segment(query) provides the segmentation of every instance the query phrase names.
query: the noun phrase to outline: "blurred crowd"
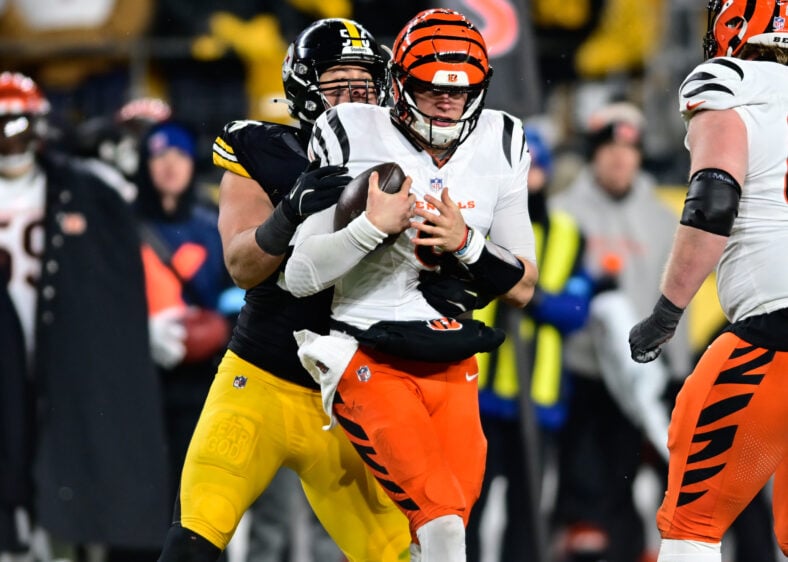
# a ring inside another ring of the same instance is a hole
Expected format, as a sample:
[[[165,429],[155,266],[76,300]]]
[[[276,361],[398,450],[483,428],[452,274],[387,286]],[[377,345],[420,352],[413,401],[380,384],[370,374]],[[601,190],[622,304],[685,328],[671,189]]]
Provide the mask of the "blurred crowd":
[[[124,561],[155,560],[166,531],[186,447],[243,298],[225,270],[216,222],[219,170],[211,164],[211,145],[226,123],[239,118],[292,123],[283,103],[281,66],[288,44],[311,20],[352,16],[388,46],[404,22],[435,2],[362,0],[230,0],[219,4],[202,0],[5,0],[0,5],[0,87],[32,88],[27,112],[43,119],[35,134],[48,155],[39,173],[6,174],[9,162],[0,162],[0,275],[13,301],[29,304],[17,323],[0,323],[0,350],[16,341],[26,348],[27,365],[0,365],[30,375],[18,385],[3,381],[4,416],[0,429],[18,448],[3,452],[5,481],[0,514],[0,560]],[[636,367],[619,345],[634,320],[648,312],[671,241],[688,174],[683,125],[676,106],[676,89],[687,71],[699,62],[706,3],[681,0],[608,0],[469,2],[452,0],[439,4],[465,12],[485,34],[495,73],[486,104],[524,119],[533,162],[529,184],[530,214],[536,228],[541,276],[539,292],[523,314],[490,304],[478,317],[507,330],[507,345],[481,361],[480,404],[490,446],[485,490],[469,529],[469,560],[512,560],[642,562],[652,560],[654,515],[665,476],[667,418],[677,389],[705,346],[724,324],[712,283],[684,321],[663,362]],[[248,561],[293,561],[297,547],[283,539],[303,504],[296,480],[284,472],[272,487],[293,496],[254,507]],[[768,505],[758,497],[725,554],[727,562],[774,561]],[[339,562],[341,556],[314,520],[306,523],[316,562]],[[504,513],[506,524],[491,532],[484,519],[489,505]],[[35,394],[46,415],[17,408]],[[644,493],[636,485],[645,471],[656,483]],[[35,456],[36,474],[12,473]],[[650,387],[637,385],[641,368],[649,371]],[[0,119],[15,113],[0,103]]]
[[[273,101],[281,96],[280,65],[287,45],[308,22],[322,17],[351,17],[362,22],[384,44],[390,44],[397,30],[415,12],[438,4],[416,0],[387,5],[375,0],[295,1],[234,0],[217,8],[214,2],[166,0],[109,0],[59,4],[44,0],[8,0],[0,5],[0,67],[27,73],[45,89],[53,107],[52,119],[59,127],[62,143],[83,148],[117,127],[116,112],[127,100],[151,96],[170,102],[174,117],[192,126],[198,135],[198,174],[208,182],[217,180],[209,161],[210,146],[217,131],[228,121],[239,116],[289,123],[286,107]],[[540,118],[549,122],[549,142],[560,154],[578,149],[577,134],[591,109],[606,100],[627,98],[643,109],[650,124],[644,147],[646,167],[658,174],[659,183],[682,183],[686,159],[680,146],[684,128],[674,106],[677,83],[700,57],[697,45],[705,24],[705,3],[680,0],[579,0],[570,4],[548,0],[534,2],[470,3],[452,0],[441,5],[467,12],[487,36],[496,75],[487,103],[522,117]],[[556,182],[565,183],[565,175],[558,165]]]

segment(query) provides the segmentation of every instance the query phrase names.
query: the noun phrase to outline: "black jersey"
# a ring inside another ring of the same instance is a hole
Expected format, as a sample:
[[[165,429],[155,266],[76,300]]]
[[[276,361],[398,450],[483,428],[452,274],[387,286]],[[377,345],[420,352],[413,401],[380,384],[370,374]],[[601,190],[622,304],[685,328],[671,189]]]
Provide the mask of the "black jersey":
[[[230,349],[243,359],[281,378],[309,388],[319,388],[302,366],[297,356],[297,346],[292,333],[296,330],[307,329],[322,334],[328,334],[331,298],[331,289],[306,298],[295,298],[277,284],[284,267],[284,260],[276,273],[246,292],[244,305],[241,311],[229,345]],[[308,162],[305,149],[308,138],[298,129],[285,125],[245,120],[228,123],[213,145],[213,161],[217,166],[257,181],[275,205],[287,194]]]

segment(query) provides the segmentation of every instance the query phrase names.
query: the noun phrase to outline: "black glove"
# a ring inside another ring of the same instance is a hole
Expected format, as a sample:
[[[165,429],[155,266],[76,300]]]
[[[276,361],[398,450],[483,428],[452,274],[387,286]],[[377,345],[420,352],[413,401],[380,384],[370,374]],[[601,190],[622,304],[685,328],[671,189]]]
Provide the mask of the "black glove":
[[[342,191],[352,178],[344,174],[348,171],[346,167],[331,165],[320,167],[318,161],[313,161],[299,177],[290,191],[282,200],[280,204],[285,215],[292,223],[298,224],[308,216],[329,207],[337,202]]]
[[[684,310],[676,306],[662,294],[653,309],[652,314],[632,328],[629,335],[629,342],[632,359],[640,364],[655,360],[661,353],[661,346],[672,337]]]
[[[420,273],[418,288],[422,293],[429,304],[440,313],[447,316],[454,317],[466,312],[483,308],[494,299],[496,295],[490,295],[481,290],[479,286],[465,266],[450,254],[445,254],[439,271],[429,271],[425,270]]]

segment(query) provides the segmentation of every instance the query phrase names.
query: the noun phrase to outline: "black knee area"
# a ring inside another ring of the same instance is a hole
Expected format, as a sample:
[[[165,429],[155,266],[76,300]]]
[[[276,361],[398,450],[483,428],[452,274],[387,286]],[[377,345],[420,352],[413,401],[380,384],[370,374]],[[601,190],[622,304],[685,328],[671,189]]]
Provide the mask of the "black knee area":
[[[157,562],[216,562],[221,554],[221,550],[206,539],[193,531],[183,528],[179,523],[175,523],[170,528],[167,534],[162,552]]]

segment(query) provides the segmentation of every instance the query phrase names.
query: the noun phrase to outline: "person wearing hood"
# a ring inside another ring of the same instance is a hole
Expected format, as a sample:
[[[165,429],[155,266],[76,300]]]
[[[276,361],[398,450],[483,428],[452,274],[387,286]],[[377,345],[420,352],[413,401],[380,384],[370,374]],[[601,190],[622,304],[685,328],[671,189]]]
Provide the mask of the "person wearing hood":
[[[181,468],[191,436],[212,380],[216,365],[229,338],[232,314],[221,305],[227,292],[232,290],[233,284],[224,266],[221,242],[217,225],[218,213],[215,207],[200,196],[195,178],[196,146],[195,137],[185,125],[174,121],[165,121],[152,126],[142,137],[139,150],[140,164],[135,178],[138,189],[136,208],[145,276],[152,355],[159,370],[164,393],[164,405],[169,452],[171,490],[177,490]]]
[[[587,163],[570,186],[550,199],[550,208],[561,209],[573,215],[587,239],[584,265],[596,283],[588,324],[566,340],[566,363],[572,389],[566,422],[559,437],[559,481],[555,521],[566,529],[568,560],[606,560],[616,562],[636,560],[645,549],[645,528],[634,502],[633,480],[644,460],[641,454],[651,442],[652,450],[664,456],[667,451],[667,406],[661,396],[670,377],[681,379],[689,373],[691,358],[687,325],[683,322],[662,361],[648,372],[631,362],[626,344],[630,317],[648,314],[647,306],[659,292],[658,282],[662,266],[671,246],[676,215],[658,196],[654,179],[642,167],[645,120],[639,108],[628,102],[613,102],[600,107],[591,114],[586,127]]]

